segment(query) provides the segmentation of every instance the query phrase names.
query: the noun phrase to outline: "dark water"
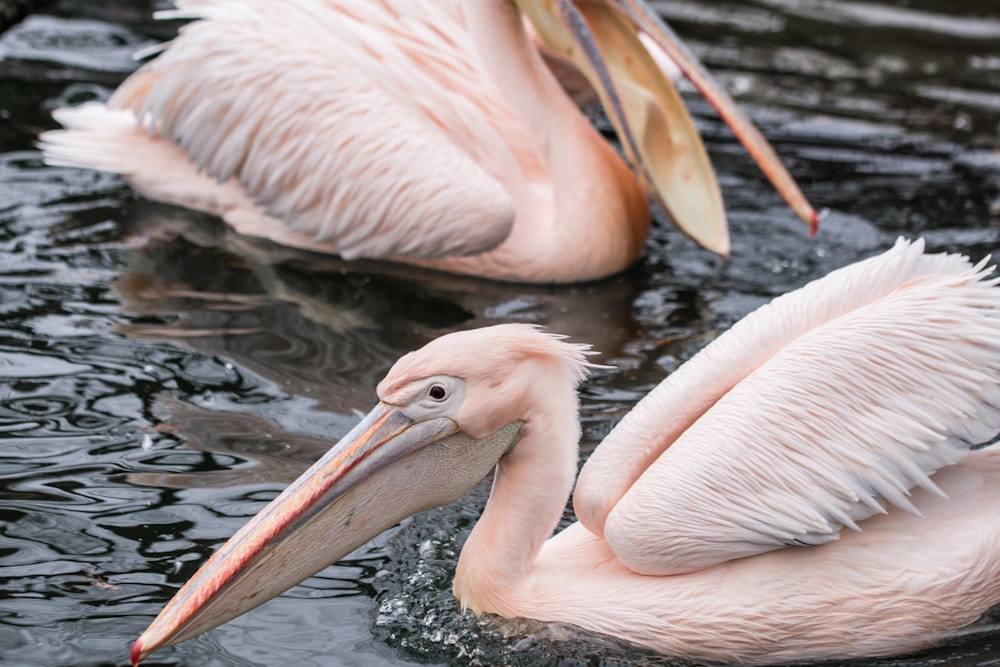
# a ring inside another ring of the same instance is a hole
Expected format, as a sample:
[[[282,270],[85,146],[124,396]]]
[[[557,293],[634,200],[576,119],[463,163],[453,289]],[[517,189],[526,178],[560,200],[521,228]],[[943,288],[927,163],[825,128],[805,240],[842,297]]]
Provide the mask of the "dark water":
[[[724,264],[659,223],[642,262],[624,275],[597,284],[559,289],[499,285],[385,266],[366,266],[290,252],[234,236],[212,219],[142,201],[114,176],[42,166],[33,142],[54,107],[105,96],[133,67],[132,52],[171,35],[176,26],[148,20],[153,3],[63,1],[0,36],[0,665],[125,665],[129,643],[202,560],[372,405],[374,385],[397,355],[447,331],[499,321],[533,321],[594,344],[616,369],[599,371],[583,391],[584,448],[593,447],[638,397],[730,323],[767,299],[845,264],[884,249],[900,234],[925,236],[932,249],[960,251],[978,258],[1000,248],[1000,6],[999,2],[768,0],[749,2],[662,2],[656,4],[751,110],[825,217],[820,234],[811,241],[701,101],[692,101],[723,183],[733,231],[733,259]],[[413,521],[257,611],[150,661],[154,665],[372,665],[408,663],[561,664],[659,661],[597,640],[459,616],[447,590],[457,551],[482,499],[482,490],[462,504]],[[985,634],[909,659],[876,663],[902,665],[986,665],[1000,663],[1000,635]]]

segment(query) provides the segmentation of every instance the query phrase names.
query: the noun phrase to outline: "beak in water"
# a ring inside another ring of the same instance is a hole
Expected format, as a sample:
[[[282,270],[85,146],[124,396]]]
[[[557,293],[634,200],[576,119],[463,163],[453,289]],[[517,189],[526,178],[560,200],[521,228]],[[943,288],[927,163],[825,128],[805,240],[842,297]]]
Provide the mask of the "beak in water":
[[[585,75],[597,93],[620,138],[626,154],[641,179],[677,225],[687,235],[705,247],[725,257],[729,252],[729,240],[722,199],[714,172],[698,132],[663,65],[672,62],[710,102],[796,214],[810,226],[810,234],[815,233],[819,219],[765,138],[644,0],[514,0],[550,51],[574,64]]]
[[[519,438],[520,422],[512,422],[482,440],[475,440],[461,431],[455,422],[444,416],[417,422],[390,405],[379,403],[351,432],[251,520],[199,569],[173,598],[131,648],[131,662],[135,665],[159,648],[184,641],[239,616],[323,569],[413,513],[456,501],[484,477]]]

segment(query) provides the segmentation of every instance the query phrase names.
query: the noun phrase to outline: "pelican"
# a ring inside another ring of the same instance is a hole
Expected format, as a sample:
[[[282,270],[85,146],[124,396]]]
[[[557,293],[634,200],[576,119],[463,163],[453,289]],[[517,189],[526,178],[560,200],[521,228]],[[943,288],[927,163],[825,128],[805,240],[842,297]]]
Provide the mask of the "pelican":
[[[47,162],[120,172],[143,196],[219,215],[240,233],[351,259],[384,259],[499,280],[551,283],[597,279],[625,269],[640,254],[651,222],[646,191],[653,193],[682,231],[714,252],[728,256],[729,242],[721,196],[705,148],[667,73],[674,64],[704,93],[799,216],[815,231],[816,215],[765,139],[643,0],[397,0],[363,3],[346,0],[179,0],[177,9],[161,16],[195,19],[159,55],[128,78],[108,100],[54,113],[65,128],[42,135]],[[560,86],[543,57],[583,73],[602,100],[636,174],[595,129]]]
[[[216,552],[181,589],[131,648],[133,665],[157,649],[193,637],[258,605],[345,555],[403,517],[459,497],[494,469],[491,498],[459,554],[453,591],[462,609],[571,625],[623,639],[672,656],[712,662],[754,663],[892,654],[928,646],[967,625],[1000,600],[1000,445],[980,446],[1000,430],[1000,289],[992,268],[954,254],[927,254],[922,242],[900,241],[889,251],[832,273],[764,306],[733,326],[650,392],[603,441],[581,470],[572,499],[579,522],[552,536],[574,484],[579,436],[577,387],[588,371],[587,348],[525,324],[506,324],[446,335],[399,359],[378,386],[379,403],[353,430]]]

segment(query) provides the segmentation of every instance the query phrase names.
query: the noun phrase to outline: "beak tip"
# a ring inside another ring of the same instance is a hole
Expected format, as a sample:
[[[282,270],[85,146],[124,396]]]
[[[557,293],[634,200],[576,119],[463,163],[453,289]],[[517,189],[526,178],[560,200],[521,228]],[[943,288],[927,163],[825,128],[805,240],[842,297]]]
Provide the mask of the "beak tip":
[[[132,645],[130,653],[130,662],[133,667],[137,667],[141,661],[147,655],[143,648],[141,639],[137,639]]]
[[[810,228],[809,235],[810,239],[814,237],[818,231],[819,223],[819,214],[815,210],[811,210],[808,222]]]

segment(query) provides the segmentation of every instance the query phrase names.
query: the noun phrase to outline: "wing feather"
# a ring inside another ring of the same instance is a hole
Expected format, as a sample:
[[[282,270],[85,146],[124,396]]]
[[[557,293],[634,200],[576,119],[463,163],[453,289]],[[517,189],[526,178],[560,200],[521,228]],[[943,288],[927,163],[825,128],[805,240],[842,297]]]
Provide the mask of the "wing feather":
[[[747,318],[695,357],[694,372],[726,363],[719,372],[736,378],[724,392],[720,377],[707,393],[690,374],[675,373],[650,394],[607,440],[619,454],[630,446],[624,441],[641,433],[669,433],[668,439],[646,439],[647,465],[608,511],[603,527],[605,537],[621,561],[636,571],[653,574],[683,573],[788,545],[822,543],[837,539],[842,527],[857,529],[859,520],[885,510],[884,501],[919,515],[908,494],[915,485],[943,495],[931,479],[934,471],[963,459],[971,447],[995,436],[1000,426],[1000,291],[990,269],[954,255],[925,255],[922,243],[900,242],[886,254],[850,267],[776,300]],[[594,476],[577,490],[578,499],[592,493],[596,480],[610,478],[607,451]],[[686,416],[682,424],[672,423],[671,407]]]
[[[345,258],[400,256],[427,258],[473,254],[493,248],[506,238],[513,222],[514,204],[497,175],[509,171],[537,169],[539,162],[515,117],[478,67],[474,46],[468,43],[460,7],[455,3],[414,0],[407,2],[361,3],[333,0],[291,3],[221,0],[186,0],[170,15],[201,19],[185,26],[173,43],[118,90],[109,105],[132,110],[146,131],[182,146],[198,169],[220,182],[235,178],[267,215],[283,220],[294,232],[318,243],[331,243]]]

